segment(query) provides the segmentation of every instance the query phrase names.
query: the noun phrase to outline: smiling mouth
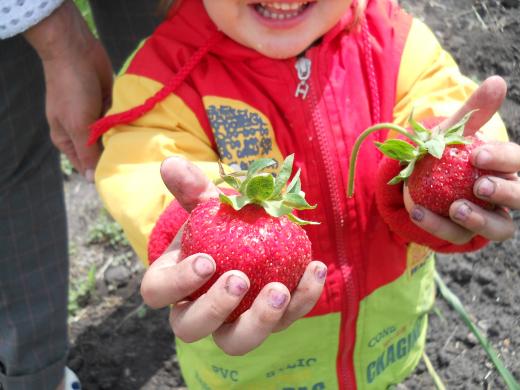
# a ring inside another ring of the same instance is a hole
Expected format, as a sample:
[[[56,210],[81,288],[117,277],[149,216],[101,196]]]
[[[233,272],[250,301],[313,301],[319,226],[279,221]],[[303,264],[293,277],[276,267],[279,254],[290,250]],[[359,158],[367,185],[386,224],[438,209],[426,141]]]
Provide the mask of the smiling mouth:
[[[263,17],[267,19],[274,20],[286,20],[295,18],[299,16],[304,13],[311,3],[310,1],[303,1],[301,2],[261,2],[254,5],[255,10]]]

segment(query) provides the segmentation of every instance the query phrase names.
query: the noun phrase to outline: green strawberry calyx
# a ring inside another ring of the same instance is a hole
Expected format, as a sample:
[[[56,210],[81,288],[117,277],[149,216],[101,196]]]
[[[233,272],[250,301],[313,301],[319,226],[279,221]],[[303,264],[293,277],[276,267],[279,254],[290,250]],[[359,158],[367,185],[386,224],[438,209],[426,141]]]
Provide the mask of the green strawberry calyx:
[[[468,113],[459,121],[442,133],[439,128],[428,129],[418,122],[413,117],[413,110],[409,117],[410,130],[392,123],[380,123],[368,128],[361,133],[354,145],[350,160],[347,196],[352,198],[354,191],[354,177],[355,173],[357,156],[362,143],[371,133],[384,129],[390,129],[395,131],[412,141],[414,145],[400,139],[388,139],[384,142],[375,142],[376,147],[385,155],[388,157],[401,162],[404,167],[397,175],[388,182],[388,184],[396,184],[409,178],[413,171],[417,161],[428,154],[438,159],[441,158],[447,145],[465,144],[470,144],[472,141],[464,137],[464,132],[465,126],[471,116],[476,110],[473,110]]]
[[[276,175],[264,170],[271,169],[277,165],[276,160],[267,158],[258,159],[251,163],[247,171],[239,171],[231,173],[225,173],[223,165],[219,162],[220,178],[217,183],[224,182],[240,193],[236,195],[219,194],[220,201],[231,206],[238,211],[247,205],[254,204],[263,207],[268,214],[274,217],[286,216],[293,222],[300,225],[315,224],[319,223],[300,219],[292,213],[296,210],[315,209],[316,205],[312,206],[305,199],[305,194],[301,189],[300,168],[296,173],[288,185],[287,183],[293,170],[294,154],[290,154],[284,161]]]

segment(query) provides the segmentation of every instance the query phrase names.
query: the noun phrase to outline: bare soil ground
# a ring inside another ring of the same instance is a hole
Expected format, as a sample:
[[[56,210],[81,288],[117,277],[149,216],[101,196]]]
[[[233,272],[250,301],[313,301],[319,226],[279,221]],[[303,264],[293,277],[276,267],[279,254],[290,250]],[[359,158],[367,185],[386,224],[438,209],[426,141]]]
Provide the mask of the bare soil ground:
[[[65,185],[69,217],[72,292],[70,327],[71,349],[69,364],[79,375],[85,389],[183,389],[183,381],[176,361],[172,334],[168,329],[167,312],[147,310],[142,304],[138,289],[143,270],[129,247],[124,244],[120,232],[101,213],[102,207],[93,187],[76,174],[68,175]],[[463,72],[478,82],[493,74],[502,75],[509,83],[508,98],[501,111],[513,140],[520,143],[520,0],[403,0],[401,5],[427,23],[459,63]],[[492,245],[478,253],[453,256],[439,256],[438,271],[451,289],[456,293],[480,328],[488,337],[516,378],[520,378],[520,232],[513,239]],[[444,300],[438,298],[436,314],[431,315],[426,352],[447,389],[502,389],[506,387],[480,346],[460,319]],[[436,387],[422,362],[413,374],[399,389],[431,389]],[[90,284],[87,276],[90,271],[95,278],[95,285]],[[515,212],[515,221],[520,223],[520,215]],[[99,243],[91,243],[94,236]]]

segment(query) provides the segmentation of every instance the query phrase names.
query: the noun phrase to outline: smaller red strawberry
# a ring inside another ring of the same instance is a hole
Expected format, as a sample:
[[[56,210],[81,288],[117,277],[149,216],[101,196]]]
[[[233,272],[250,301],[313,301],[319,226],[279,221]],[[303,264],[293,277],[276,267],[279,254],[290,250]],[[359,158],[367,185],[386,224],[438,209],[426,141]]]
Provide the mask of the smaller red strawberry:
[[[237,195],[220,194],[219,199],[214,198],[200,204],[191,212],[184,229],[181,244],[181,253],[183,258],[198,253],[206,253],[212,256],[216,263],[216,271],[209,281],[188,298],[195,299],[206,292],[211,285],[225,272],[231,270],[240,270],[250,278],[250,288],[239,305],[225,321],[232,321],[249,308],[260,291],[268,282],[282,282],[290,291],[294,290],[312,257],[310,240],[300,225],[312,223],[301,219],[292,214],[293,210],[311,209],[315,207],[308,204],[301,189],[299,169],[283,193],[292,170],[294,156],[290,155],[286,159],[276,177],[262,171],[275,165],[277,161],[270,159],[261,159],[253,162],[247,172],[225,174],[221,166],[221,179],[237,191]],[[245,176],[243,181],[240,176]]]
[[[366,129],[359,137],[353,149],[349,171],[349,180],[348,197],[352,196],[354,187],[354,176],[357,153],[362,142],[370,133],[383,129],[391,129],[410,140],[414,145],[402,139],[389,139],[382,143],[376,142],[377,148],[388,157],[400,162],[403,167],[402,171],[388,183],[396,184],[402,181],[406,182],[411,197],[414,202],[442,216],[449,216],[450,205],[455,201],[461,199],[466,199],[484,208],[493,209],[494,205],[476,197],[473,192],[474,183],[480,176],[489,174],[490,172],[478,169],[471,164],[470,157],[472,150],[485,143],[475,137],[463,137],[464,128],[472,112],[470,112],[460,121],[443,133],[439,132],[437,128],[429,129],[417,122],[410,115],[411,132],[399,126],[389,123],[381,123]]]

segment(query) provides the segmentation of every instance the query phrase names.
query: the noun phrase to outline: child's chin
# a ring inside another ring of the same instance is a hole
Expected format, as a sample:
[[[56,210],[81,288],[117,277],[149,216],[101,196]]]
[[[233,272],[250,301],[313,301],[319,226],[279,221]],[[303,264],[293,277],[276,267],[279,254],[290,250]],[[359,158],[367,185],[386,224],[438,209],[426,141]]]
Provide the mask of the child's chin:
[[[295,57],[301,54],[309,45],[297,45],[289,44],[281,44],[277,43],[277,44],[264,45],[260,44],[256,45],[255,50],[267,57],[275,59],[286,59]]]

